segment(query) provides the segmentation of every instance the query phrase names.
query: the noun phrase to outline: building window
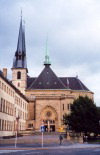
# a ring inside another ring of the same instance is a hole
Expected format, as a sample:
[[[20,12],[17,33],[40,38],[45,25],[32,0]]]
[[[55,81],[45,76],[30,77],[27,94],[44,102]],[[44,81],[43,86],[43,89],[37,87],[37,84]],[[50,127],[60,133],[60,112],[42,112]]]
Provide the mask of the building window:
[[[32,128],[33,126],[34,125],[30,123],[29,125],[28,123],[28,128]]]
[[[68,110],[70,110],[70,104],[68,104]]]
[[[63,105],[63,111],[64,109],[64,103]]]
[[[17,79],[21,79],[21,72],[19,72],[21,71],[17,72]]]
[[[7,94],[8,92],[8,86],[7,88]]]
[[[68,104],[68,110],[71,111],[71,104]]]
[[[0,111],[3,112],[3,99],[1,97],[1,106],[0,107],[1,107]]]
[[[18,83],[18,87],[20,87],[20,83]]]
[[[2,90],[4,85],[2,82]]]
[[[1,130],[1,118],[0,120],[0,132]]]

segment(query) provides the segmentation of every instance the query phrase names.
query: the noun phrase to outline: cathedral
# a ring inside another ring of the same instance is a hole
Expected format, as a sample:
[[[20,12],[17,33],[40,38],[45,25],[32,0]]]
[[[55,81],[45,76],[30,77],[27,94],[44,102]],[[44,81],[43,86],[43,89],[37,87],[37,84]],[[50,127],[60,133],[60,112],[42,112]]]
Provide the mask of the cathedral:
[[[27,116],[25,120],[26,121],[26,125],[24,129],[21,130],[31,129],[35,131],[39,131],[42,124],[44,124],[45,128],[45,131],[58,131],[59,128],[63,126],[63,118],[64,114],[69,114],[71,110],[71,105],[75,99],[76,99],[80,96],[87,96],[92,99],[93,99],[93,92],[88,89],[80,80],[78,77],[61,77],[57,76],[55,72],[52,69],[51,64],[49,60],[49,56],[47,53],[45,56],[44,67],[37,77],[30,77],[28,73],[29,70],[27,66],[26,54],[27,54],[26,50],[25,41],[25,31],[23,23],[22,18],[21,18],[19,30],[18,40],[16,52],[15,52],[13,61],[12,70],[12,79],[11,83],[25,98],[27,102]]]

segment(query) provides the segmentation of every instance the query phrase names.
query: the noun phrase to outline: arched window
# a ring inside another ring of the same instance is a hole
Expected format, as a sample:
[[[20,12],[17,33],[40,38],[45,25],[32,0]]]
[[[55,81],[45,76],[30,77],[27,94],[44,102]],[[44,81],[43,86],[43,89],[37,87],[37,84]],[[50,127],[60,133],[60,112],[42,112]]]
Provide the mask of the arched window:
[[[17,79],[21,79],[21,72],[19,72],[21,71],[17,72]]]

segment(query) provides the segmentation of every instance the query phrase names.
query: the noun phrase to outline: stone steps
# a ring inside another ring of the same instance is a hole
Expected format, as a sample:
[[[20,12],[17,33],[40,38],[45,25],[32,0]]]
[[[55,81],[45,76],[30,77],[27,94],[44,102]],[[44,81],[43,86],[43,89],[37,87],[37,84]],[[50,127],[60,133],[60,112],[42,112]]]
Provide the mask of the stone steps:
[[[44,132],[44,135],[58,135],[60,133],[56,132]],[[41,132],[36,132],[33,134],[37,135],[41,135]]]
[[[22,136],[27,135],[32,135],[36,132],[32,130],[26,130],[24,131],[19,131],[19,134],[24,135]]]
[[[19,131],[19,134],[24,136],[25,135],[41,135],[41,132],[39,131],[27,130],[23,131]],[[59,135],[59,132],[44,132],[44,135]]]

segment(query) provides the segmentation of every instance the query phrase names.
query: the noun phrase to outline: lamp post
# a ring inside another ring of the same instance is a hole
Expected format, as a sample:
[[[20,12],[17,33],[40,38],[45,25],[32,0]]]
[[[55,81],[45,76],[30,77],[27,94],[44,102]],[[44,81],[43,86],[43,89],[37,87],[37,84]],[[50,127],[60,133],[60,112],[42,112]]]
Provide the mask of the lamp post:
[[[48,132],[50,132],[50,120],[48,120]]]
[[[16,117],[16,126],[15,139],[15,149],[17,145],[17,139],[18,133],[19,121],[20,118],[19,115]]]
[[[41,128],[42,138],[42,149],[43,147],[43,134],[45,130],[44,122],[42,120],[42,124],[40,130]]]

